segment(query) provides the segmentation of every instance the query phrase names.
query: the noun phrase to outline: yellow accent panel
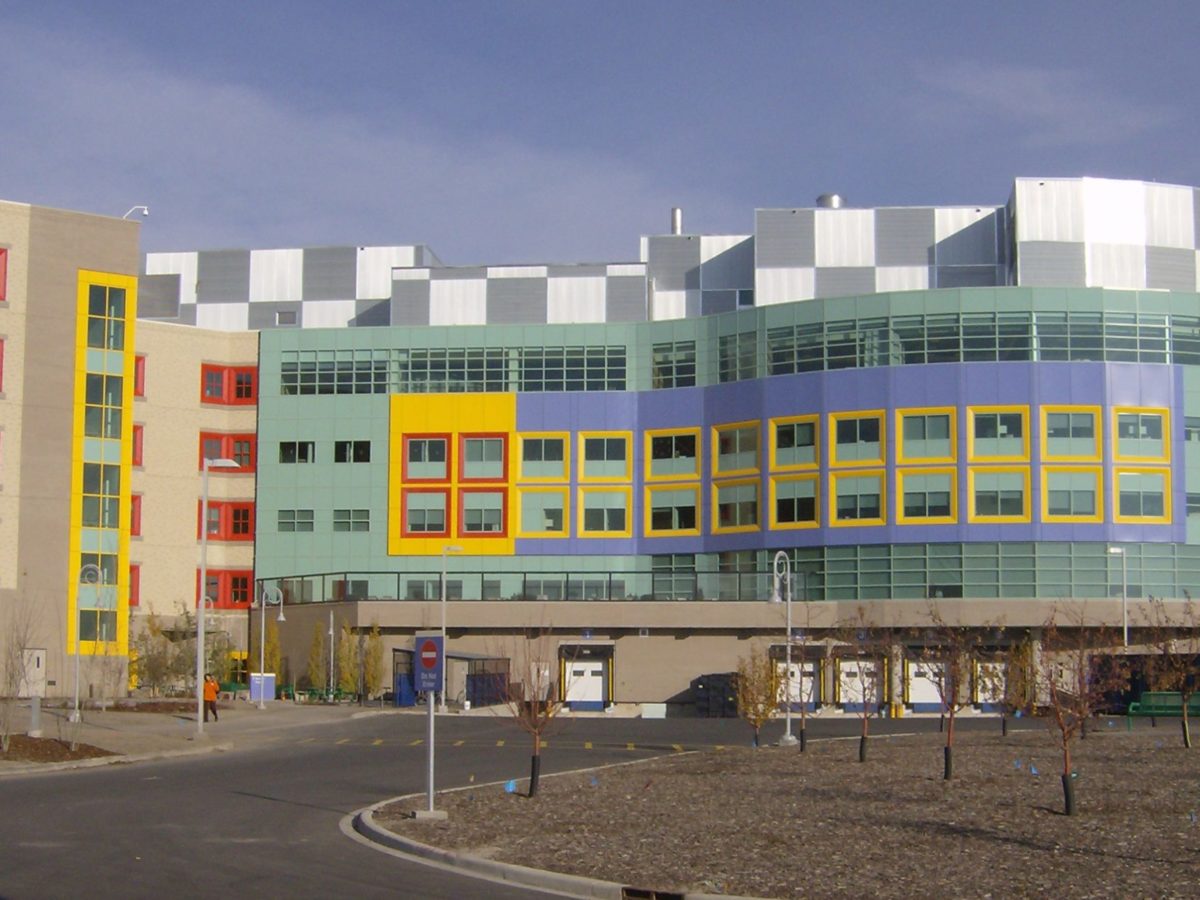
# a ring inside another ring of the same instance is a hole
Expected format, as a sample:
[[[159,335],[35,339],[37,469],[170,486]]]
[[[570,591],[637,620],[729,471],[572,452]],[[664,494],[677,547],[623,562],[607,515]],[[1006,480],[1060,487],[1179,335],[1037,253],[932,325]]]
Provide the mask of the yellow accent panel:
[[[626,483],[632,481],[634,444],[632,431],[582,431],[577,434],[578,446],[578,481],[586,483]],[[625,464],[623,474],[618,476],[589,476],[586,472],[587,463],[586,456],[586,443],[587,439],[616,439],[623,440],[625,445]]]
[[[1030,424],[1029,407],[1020,405],[1006,406],[971,406],[967,408],[967,429],[968,459],[972,461],[985,462],[1028,462],[1030,454]],[[988,414],[1015,413],[1021,417],[1022,427],[1022,452],[1018,455],[978,455],[976,451],[975,424],[975,416],[983,414]]]
[[[1099,462],[1102,457],[1102,440],[1103,430],[1100,406],[1086,405],[1048,405],[1040,407],[1040,441],[1041,453],[1043,461],[1056,460],[1075,462]],[[1095,453],[1088,455],[1063,455],[1053,454],[1049,448],[1048,416],[1055,413],[1068,414],[1079,414],[1084,413],[1092,415]]]
[[[887,456],[887,419],[885,410],[881,409],[848,411],[829,414],[828,441],[830,466],[884,466]],[[842,420],[861,420],[863,419],[876,419],[878,423],[879,441],[879,457],[868,459],[854,459],[840,460],[837,455],[837,425]]]
[[[930,468],[905,468],[896,470],[896,521],[901,524],[952,524],[958,521],[958,476],[957,469],[953,467],[934,467]],[[904,481],[907,476],[925,476],[927,475],[943,475],[949,477],[950,511],[949,516],[918,516],[910,517],[905,514],[905,498]]]
[[[1032,519],[1031,476],[1029,467],[1013,466],[990,466],[988,467],[972,467],[968,469],[968,494],[967,498],[968,510],[967,521],[973,523],[997,524],[1010,523],[1029,523]],[[975,480],[978,475],[995,474],[1006,474],[1007,472],[1023,475],[1023,513],[1018,515],[977,516],[975,510]]]
[[[700,478],[701,468],[701,454],[702,442],[699,427],[689,428],[655,429],[644,431],[644,472],[646,480],[658,482],[669,481],[694,480]],[[689,436],[694,437],[696,454],[693,470],[689,472],[655,475],[652,471],[654,457],[652,450],[654,437]]]
[[[897,464],[923,463],[955,463],[957,452],[957,409],[953,407],[916,407],[895,410],[896,457]],[[949,420],[949,442],[950,454],[939,456],[916,456],[907,454],[903,425],[906,417],[947,416]]]
[[[1111,408],[1112,455],[1114,460],[1155,463],[1169,463],[1171,455],[1171,432],[1170,409],[1158,407],[1140,407],[1121,406]],[[1131,414],[1161,416],[1163,454],[1160,456],[1139,456],[1121,453],[1119,430],[1119,419],[1121,414]]]
[[[74,653],[79,616],[78,609],[81,563],[82,495],[82,469],[84,462],[84,415],[86,394],[89,287],[93,285],[124,289],[124,349],[101,352],[121,354],[122,410],[119,508],[116,575],[116,635],[113,641],[79,641],[80,654],[126,657],[129,650],[129,596],[130,496],[133,391],[135,331],[137,300],[137,278],[133,276],[80,269],[77,276],[76,330],[74,352],[74,381],[72,441],[72,476],[67,583],[67,605],[66,652]]]
[[[866,469],[862,470],[849,470],[830,473],[829,504],[829,527],[853,527],[883,525],[887,520],[887,484],[886,471],[882,469]],[[838,481],[861,477],[877,477],[879,481],[879,516],[875,518],[862,518],[839,520],[837,515]]]
[[[815,474],[804,475],[771,477],[769,487],[769,501],[768,514],[769,528],[773,530],[804,529],[812,529],[820,527],[821,489],[819,475]],[[782,483],[797,482],[802,481],[814,483],[814,512],[817,520],[810,522],[786,522],[782,523],[777,520],[777,485]]]
[[[644,523],[644,534],[649,537],[665,537],[698,536],[701,532],[700,528],[702,513],[702,507],[700,501],[700,486],[697,482],[674,484],[657,483],[645,486],[643,495]],[[692,493],[694,499],[695,513],[695,527],[688,529],[654,529],[652,524],[653,504],[653,496],[655,492],[688,491]]]
[[[1113,469],[1111,490],[1113,521],[1124,523],[1149,524],[1170,524],[1172,520],[1172,474],[1170,468],[1164,467],[1134,466],[1121,466]],[[1163,516],[1139,516],[1121,515],[1120,510],[1120,477],[1123,474],[1157,475],[1163,478]]]
[[[821,460],[821,432],[820,415],[813,415],[773,418],[768,421],[769,468],[773,471],[809,470],[818,468]],[[777,427],[790,424],[812,424],[814,429],[814,442],[813,447],[814,461],[810,463],[790,464],[782,464],[778,463],[777,440]]]
[[[1048,466],[1044,465],[1041,470],[1040,507],[1043,521],[1058,523],[1097,523],[1103,521],[1104,498],[1102,471],[1101,466]],[[1050,474],[1067,474],[1082,473],[1093,475],[1094,499],[1094,513],[1090,515],[1051,515],[1049,504],[1049,486]]]
[[[518,450],[515,428],[516,418],[516,395],[497,393],[454,393],[450,394],[400,394],[391,396],[389,430],[388,549],[389,555],[413,555],[440,556],[445,546],[460,546],[464,555],[512,555],[515,550],[515,536],[520,516],[512,473],[517,471],[514,455]],[[506,537],[459,536],[460,486],[485,490],[491,488],[506,490]],[[447,534],[427,537],[405,537],[402,530],[403,518],[402,491],[406,486],[445,489],[449,496],[446,513]],[[403,481],[404,435],[431,434],[449,434],[448,479],[443,482],[418,481],[407,484]],[[482,433],[506,435],[506,477],[493,481],[472,480],[460,483],[460,439],[462,435]]]

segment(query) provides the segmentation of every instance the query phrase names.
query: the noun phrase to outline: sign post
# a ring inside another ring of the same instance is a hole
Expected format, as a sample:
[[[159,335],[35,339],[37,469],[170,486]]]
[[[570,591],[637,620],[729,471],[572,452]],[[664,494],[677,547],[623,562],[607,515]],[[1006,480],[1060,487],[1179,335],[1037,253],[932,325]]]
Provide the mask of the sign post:
[[[435,772],[434,768],[435,736],[435,721],[434,698],[436,692],[442,689],[445,662],[443,637],[438,633],[418,633],[415,637],[415,658],[416,690],[425,692],[427,711],[427,810],[415,812],[417,819],[446,819],[446,811],[434,811],[434,798]]]

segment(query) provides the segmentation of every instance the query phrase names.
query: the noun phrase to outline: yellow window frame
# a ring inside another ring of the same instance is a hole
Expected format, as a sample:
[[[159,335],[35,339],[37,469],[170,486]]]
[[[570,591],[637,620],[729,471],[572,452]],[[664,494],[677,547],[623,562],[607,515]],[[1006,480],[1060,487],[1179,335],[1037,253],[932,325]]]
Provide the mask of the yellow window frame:
[[[761,467],[763,445],[761,420],[756,419],[716,425],[711,428],[711,445],[710,449],[712,477],[726,478],[757,474]],[[756,463],[753,467],[724,470],[719,470],[720,460],[719,448],[721,435],[726,432],[744,430],[750,428],[755,429],[757,437]]]
[[[958,441],[957,422],[957,409],[953,407],[914,407],[895,409],[895,425],[896,463],[901,464],[919,463],[924,464],[946,464],[956,462]],[[910,456],[905,451],[903,424],[906,417],[927,416],[942,416],[949,416],[949,436],[950,454],[946,456]]]
[[[644,473],[646,482],[688,481],[699,479],[702,472],[702,440],[700,427],[688,427],[645,430],[643,438]],[[694,470],[688,473],[657,475],[652,472],[653,463],[652,446],[656,437],[692,436],[695,440],[696,453]]]
[[[585,539],[626,538],[632,537],[632,528],[634,511],[632,501],[632,485],[597,485],[578,487],[576,524],[577,537]],[[587,508],[586,498],[589,494],[618,493],[624,495],[626,512],[625,521],[625,529],[622,531],[586,532],[584,525]]]
[[[583,483],[604,483],[612,484],[632,482],[634,444],[632,431],[582,431],[577,434],[578,470],[578,480]],[[586,476],[587,461],[585,452],[587,439],[622,439],[625,444],[625,465],[623,474],[614,476]]]
[[[958,471],[956,467],[935,467],[907,468],[896,470],[896,519],[899,524],[953,524],[957,522],[959,514],[958,493]],[[904,500],[905,495],[904,481],[907,476],[925,476],[927,475],[946,475],[950,477],[950,514],[946,516],[906,516]]]
[[[1170,409],[1162,407],[1113,406],[1111,412],[1112,457],[1114,461],[1154,463],[1169,463],[1171,458],[1171,424]],[[1119,418],[1121,414],[1143,414],[1158,415],[1162,416],[1163,452],[1162,456],[1137,456],[1121,454],[1118,430]]]
[[[696,536],[700,535],[703,511],[701,503],[700,486],[699,482],[670,484],[657,482],[653,485],[644,486],[643,496],[644,520],[644,534],[648,537],[665,537]],[[679,491],[686,490],[692,492],[695,500],[695,527],[690,529],[654,529],[652,525],[653,501],[653,494],[657,491]]]
[[[1102,410],[1099,405],[1074,405],[1053,404],[1040,407],[1039,412],[1040,447],[1042,460],[1072,462],[1101,462],[1103,449],[1103,428]],[[1093,455],[1060,455],[1051,453],[1049,449],[1048,418],[1050,414],[1078,414],[1089,413],[1093,416],[1096,451]]]
[[[769,484],[769,500],[768,521],[770,530],[791,530],[819,528],[821,519],[820,513],[822,496],[821,491],[820,476],[815,473],[812,474],[794,475],[771,477]],[[781,483],[801,482],[802,481],[810,482],[815,485],[814,496],[814,508],[816,520],[812,522],[778,522],[777,517],[777,485]]]
[[[1172,490],[1172,473],[1170,467],[1148,466],[1119,466],[1113,468],[1111,490],[1112,517],[1114,522],[1134,524],[1171,524],[1173,515]],[[1121,474],[1144,474],[1163,475],[1163,504],[1164,514],[1160,516],[1124,516],[1120,514],[1120,478]]]
[[[518,487],[517,492],[517,501],[515,505],[516,533],[518,537],[527,537],[561,539],[569,538],[571,534],[571,525],[569,497],[570,491],[566,485],[559,487]],[[561,497],[563,510],[563,531],[533,530],[529,531],[524,530],[521,525],[523,509],[522,497],[526,494],[556,494]]]
[[[711,482],[711,531],[715,534],[730,534],[758,532],[762,530],[763,515],[761,478],[735,478]],[[720,526],[719,507],[719,490],[724,488],[747,486],[754,486],[757,511],[756,522],[752,525],[740,525],[724,527]]]
[[[817,414],[773,418],[768,420],[769,469],[773,471],[791,471],[814,470],[819,468],[822,456],[821,449],[821,417]],[[792,424],[812,424],[814,428],[814,459],[813,463],[783,464],[778,463],[777,444],[777,427]]]
[[[828,458],[830,467],[874,467],[886,465],[887,453],[887,417],[885,409],[870,409],[872,410],[844,411],[829,414],[828,441]],[[846,420],[859,420],[871,418],[877,419],[879,428],[879,458],[847,460],[840,460],[837,455],[837,427],[840,422]]]
[[[969,523],[992,524],[1027,523],[1032,522],[1031,469],[1027,466],[980,466],[968,468],[967,505],[967,519]],[[976,514],[974,501],[976,476],[982,474],[1019,474],[1023,476],[1024,512],[1020,515],[980,516]]]
[[[1040,500],[1042,521],[1054,523],[1097,523],[1103,521],[1105,501],[1103,473],[1102,467],[1098,465],[1043,465],[1041,469]],[[1049,512],[1049,480],[1051,474],[1072,474],[1075,473],[1086,473],[1094,475],[1096,496],[1095,512],[1091,515],[1054,515]],[[1062,409],[1056,406],[1055,411]]]
[[[828,519],[829,527],[859,527],[884,525],[887,521],[887,483],[886,470],[882,468],[831,471],[829,477]],[[880,517],[869,519],[857,519],[842,521],[837,518],[838,481],[863,477],[878,477],[880,485]]]
[[[569,432],[523,432],[518,434],[517,464],[515,469],[518,481],[524,483],[545,483],[564,482],[569,480],[572,448]],[[563,442],[563,470],[561,476],[527,476],[522,471],[524,444],[527,439],[532,440],[558,439]]]
[[[984,405],[967,407],[967,436],[968,458],[969,462],[989,463],[1028,462],[1030,458],[1030,409],[1028,405],[1013,404],[1015,405]],[[1022,452],[1018,455],[979,456],[975,447],[975,432],[974,423],[976,415],[985,414],[1000,414],[1002,413],[1016,413],[1021,416],[1022,426]]]

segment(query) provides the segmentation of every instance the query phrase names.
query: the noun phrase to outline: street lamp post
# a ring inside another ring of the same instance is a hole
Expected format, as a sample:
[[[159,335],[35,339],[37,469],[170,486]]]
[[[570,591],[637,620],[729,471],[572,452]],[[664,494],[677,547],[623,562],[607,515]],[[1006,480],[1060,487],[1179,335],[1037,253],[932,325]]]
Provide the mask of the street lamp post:
[[[1127,555],[1125,547],[1109,547],[1108,552],[1112,555],[1117,555],[1121,556],[1122,574],[1122,633],[1123,645],[1127,647],[1129,642],[1128,625],[1128,588],[1127,565]]]
[[[214,459],[205,457],[202,462],[201,530],[200,551],[200,586],[197,615],[196,672],[197,716],[197,737],[203,737],[204,711],[204,680],[206,672],[205,659],[205,617],[208,605],[207,586],[208,491],[208,480],[209,470],[213,468],[240,468],[239,464],[232,459],[218,458]]]
[[[446,666],[447,652],[447,554],[452,553],[459,553],[463,551],[462,547],[455,545],[445,545],[442,549],[442,560],[440,594],[441,622],[441,633],[443,652],[442,677],[440,711],[444,714],[447,710],[446,702],[447,664]]]
[[[76,589],[75,610],[75,660],[74,683],[74,699],[72,711],[67,720],[72,723],[77,723],[81,722],[80,705],[80,664],[81,660],[80,645],[80,593],[79,588],[86,584],[98,587],[102,579],[102,574],[98,565],[89,563],[83,565],[80,570],[78,579],[79,583]]]
[[[786,606],[785,675],[784,685],[785,717],[785,732],[780,741],[780,746],[790,746],[798,742],[792,733],[791,668],[792,618],[791,562],[787,551],[779,550],[774,557],[774,576],[775,586],[773,598],[775,602],[784,601]]]
[[[270,587],[263,590],[260,599],[260,660],[259,673],[260,677],[258,709],[262,710],[266,708],[264,699],[265,687],[265,662],[266,610],[267,604],[276,604],[280,607],[276,621],[281,622],[286,621],[283,606],[283,593],[279,587]],[[272,592],[274,593],[274,599],[269,599]]]

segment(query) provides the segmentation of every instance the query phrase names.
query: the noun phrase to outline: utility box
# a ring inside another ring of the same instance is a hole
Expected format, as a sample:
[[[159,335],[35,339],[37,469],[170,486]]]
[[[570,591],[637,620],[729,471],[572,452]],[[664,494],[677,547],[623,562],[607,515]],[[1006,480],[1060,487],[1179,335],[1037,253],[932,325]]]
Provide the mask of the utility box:
[[[276,673],[249,673],[249,698],[251,702],[262,702],[268,700],[274,700],[276,696]]]

